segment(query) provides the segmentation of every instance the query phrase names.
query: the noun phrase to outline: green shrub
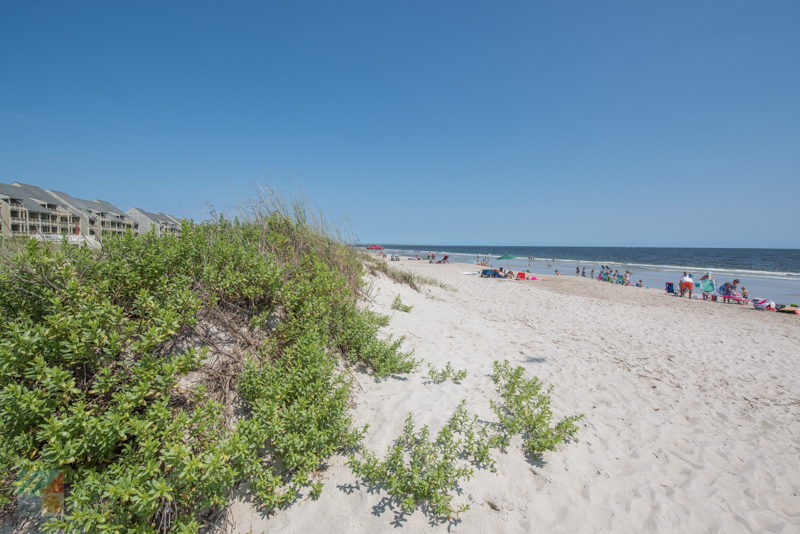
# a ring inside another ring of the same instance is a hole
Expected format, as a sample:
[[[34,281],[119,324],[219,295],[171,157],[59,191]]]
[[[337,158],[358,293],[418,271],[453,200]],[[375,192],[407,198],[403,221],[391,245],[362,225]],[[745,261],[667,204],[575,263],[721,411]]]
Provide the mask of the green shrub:
[[[552,386],[545,387],[537,377],[525,378],[523,367],[511,368],[508,361],[499,362],[495,361],[493,365],[493,380],[499,389],[502,403],[491,401],[491,406],[499,421],[504,445],[508,445],[511,435],[521,434],[524,441],[524,447],[527,453],[537,456],[574,437],[578,429],[576,422],[583,418],[583,414],[564,417],[554,422],[554,416],[551,405]]]
[[[451,361],[448,361],[445,367],[438,371],[432,364],[428,364],[428,378],[434,383],[442,383],[448,380],[458,383],[467,377],[467,369],[457,370],[452,366]]]
[[[228,502],[231,490],[245,483],[264,510],[290,503],[304,487],[315,497],[322,488],[314,476],[331,454],[357,445],[362,431],[353,428],[348,409],[350,382],[337,368],[337,356],[372,369],[379,377],[414,369],[415,359],[399,350],[401,340],[381,340],[376,334],[387,318],[359,310],[361,260],[354,250],[284,214],[269,212],[246,222],[222,218],[201,225],[184,224],[180,237],[129,234],[105,237],[101,251],[75,246],[50,247],[30,240],[13,256],[4,255],[0,264],[0,508],[12,506],[29,473],[65,473],[66,515],[48,520],[47,530],[74,532],[195,532]],[[215,342],[199,324],[213,320],[210,331],[238,341],[237,353],[216,352],[212,360],[203,347],[186,350],[177,348]],[[231,387],[241,395],[242,404],[234,421],[227,392]],[[208,391],[197,380],[209,382]]]
[[[356,476],[371,486],[374,490],[383,489],[389,494],[391,503],[398,508],[401,515],[419,509],[434,520],[451,520],[467,509],[468,505],[453,505],[453,494],[459,490],[461,481],[471,478],[475,467],[496,470],[492,450],[508,448],[512,435],[522,435],[526,452],[538,455],[573,437],[578,429],[576,423],[583,415],[565,417],[553,424],[550,393],[552,388],[543,388],[538,378],[525,378],[522,366],[512,369],[508,362],[494,362],[494,378],[503,403],[490,402],[499,420],[496,424],[482,422],[478,417],[467,412],[462,402],[435,438],[431,439],[428,427],[415,428],[412,417],[408,414],[402,434],[389,449],[386,456],[381,459],[371,452],[362,450],[352,455],[348,463]],[[436,372],[437,378],[446,371]],[[453,370],[449,363],[445,369]]]
[[[466,504],[453,505],[453,493],[459,489],[459,480],[468,480],[474,472],[472,464],[495,466],[490,456],[490,451],[494,443],[486,428],[480,426],[478,418],[467,413],[462,402],[444,426],[432,440],[428,426],[416,429],[411,414],[407,416],[402,434],[388,450],[386,457],[382,460],[369,451],[362,451],[357,455],[352,455],[348,463],[355,475],[377,489],[383,487],[401,513],[410,513],[419,507],[431,517],[439,520],[452,519],[470,507]]]
[[[241,469],[252,490],[261,503],[268,508],[289,504],[304,486],[312,486],[312,493],[318,493],[322,486],[312,483],[312,475],[331,454],[355,447],[360,442],[362,431],[353,430],[348,410],[350,395],[350,383],[342,374],[335,371],[336,361],[327,353],[315,334],[311,332],[303,335],[285,350],[278,361],[270,362],[267,354],[259,363],[250,359],[241,375],[240,392],[250,408],[250,416],[239,424],[235,436]],[[270,451],[270,455],[264,456],[261,451]]]

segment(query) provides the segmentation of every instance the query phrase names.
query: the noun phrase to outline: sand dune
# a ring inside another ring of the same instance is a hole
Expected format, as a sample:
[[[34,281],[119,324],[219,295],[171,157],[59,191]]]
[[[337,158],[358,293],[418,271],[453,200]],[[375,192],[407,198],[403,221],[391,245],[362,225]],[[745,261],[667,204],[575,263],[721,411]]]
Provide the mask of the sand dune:
[[[470,373],[462,384],[428,384],[424,368],[401,380],[378,381],[360,374],[354,408],[356,424],[370,424],[366,445],[382,453],[401,430],[406,413],[413,413],[417,421],[438,429],[463,398],[468,409],[491,421],[488,400],[497,396],[490,378],[492,360],[507,359],[555,386],[554,402],[557,413],[585,413],[578,441],[546,455],[541,463],[525,459],[518,445],[506,454],[498,454],[497,472],[477,471],[457,500],[472,505],[457,525],[432,525],[420,511],[406,517],[398,531],[392,511],[381,506],[383,495],[368,493],[338,457],[324,473],[325,489],[318,501],[304,500],[270,517],[261,517],[246,503],[236,503],[231,512],[232,532],[464,532],[574,533],[615,532],[800,532],[800,318],[728,305],[666,297],[660,291],[616,286],[583,278],[550,276],[538,282],[481,279],[463,274],[474,266],[403,261],[399,266],[448,283],[454,290],[428,286],[421,294],[383,279],[374,280],[374,309],[393,316],[387,334],[404,335],[417,356],[440,367],[448,361]],[[414,309],[409,313],[394,311],[389,305],[398,293]]]

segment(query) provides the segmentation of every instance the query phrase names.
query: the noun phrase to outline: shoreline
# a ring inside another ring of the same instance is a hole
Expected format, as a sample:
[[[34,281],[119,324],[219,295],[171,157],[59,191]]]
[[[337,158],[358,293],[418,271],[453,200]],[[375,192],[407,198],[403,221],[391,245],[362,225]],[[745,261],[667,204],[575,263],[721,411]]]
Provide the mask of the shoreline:
[[[749,274],[744,270],[713,271],[718,284],[738,278],[743,281],[741,285],[747,287],[751,298],[768,298],[779,304],[800,304],[800,279],[760,278]],[[599,270],[600,264],[593,262],[550,262],[538,259],[530,265],[524,257],[508,261],[489,258],[491,266],[509,268],[515,271],[523,270],[551,277],[556,269],[562,272],[562,276],[575,277],[575,267],[580,266],[588,269],[586,278],[590,278],[590,270],[595,268],[595,277]],[[631,264],[609,262],[608,265],[624,270],[633,270],[632,284],[641,279],[648,288],[664,291],[665,282],[674,282],[676,289],[683,270],[667,270],[652,268],[648,269]],[[451,263],[461,263],[475,269],[480,267],[466,260],[476,257],[457,254],[452,257]],[[401,263],[412,262],[411,256],[401,256]],[[693,271],[697,280],[702,273],[698,271]],[[391,252],[396,249],[386,249]]]
[[[795,469],[800,448],[800,365],[795,355],[800,342],[799,317],[733,305],[707,306],[688,299],[666,298],[660,290],[603,284],[577,277],[546,275],[542,281],[496,280],[461,274],[476,267],[465,263],[438,264],[403,260],[389,263],[451,287],[426,286],[419,293],[381,277],[372,279],[372,310],[391,316],[385,335],[406,336],[404,347],[415,351],[415,356],[441,369],[447,362],[469,373],[462,383],[430,384],[425,365],[405,378],[380,381],[356,372],[355,425],[369,425],[364,445],[381,456],[400,432],[407,413],[436,433],[462,399],[469,411],[488,421],[495,420],[488,403],[497,396],[490,377],[492,360],[508,360],[553,386],[553,408],[557,415],[585,413],[577,439],[534,463],[523,455],[517,442],[504,454],[496,453],[497,473],[478,469],[456,500],[471,506],[456,525],[431,525],[420,511],[405,517],[399,530],[393,526],[393,511],[381,506],[382,493],[369,493],[337,456],[320,476],[325,488],[318,501],[303,500],[269,518],[261,517],[242,502],[231,509],[232,532],[462,532],[561,533],[628,532],[719,532],[786,531],[800,528],[800,473]],[[398,294],[412,309],[408,314],[392,309],[391,303]]]

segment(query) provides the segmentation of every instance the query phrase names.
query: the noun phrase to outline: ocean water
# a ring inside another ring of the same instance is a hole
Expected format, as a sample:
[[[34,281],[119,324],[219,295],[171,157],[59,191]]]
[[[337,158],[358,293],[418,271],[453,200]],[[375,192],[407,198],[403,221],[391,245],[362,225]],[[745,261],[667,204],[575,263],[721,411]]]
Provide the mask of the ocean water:
[[[587,277],[593,268],[596,274],[602,264],[614,270],[633,271],[632,281],[642,280],[649,287],[663,288],[665,282],[676,282],[685,270],[698,278],[706,272],[711,272],[719,283],[739,278],[741,285],[747,287],[751,297],[771,298],[779,303],[800,303],[800,249],[673,248],[661,247],[573,247],[497,246],[486,245],[466,246],[399,244],[382,244],[388,253],[396,253],[402,256],[425,256],[428,251],[435,251],[440,259],[443,254],[449,254],[452,261],[474,263],[478,257],[488,257],[492,264],[518,270],[527,270],[544,274],[552,274],[558,269],[562,274],[575,276],[575,267],[586,267]],[[505,254],[514,255],[516,259],[499,261],[494,259]]]

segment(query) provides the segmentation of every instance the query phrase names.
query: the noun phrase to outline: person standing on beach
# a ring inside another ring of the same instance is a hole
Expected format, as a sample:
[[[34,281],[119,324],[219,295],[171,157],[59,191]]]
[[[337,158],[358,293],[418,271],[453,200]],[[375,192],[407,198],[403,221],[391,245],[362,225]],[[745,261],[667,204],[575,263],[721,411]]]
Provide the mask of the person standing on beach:
[[[576,276],[580,276],[580,267],[578,266],[576,266]]]
[[[688,290],[689,298],[691,298],[694,285],[693,279],[684,271],[683,276],[680,280],[680,296],[683,297]]]
[[[594,272],[595,272],[593,268],[591,270],[590,277],[593,278],[594,278]]]

